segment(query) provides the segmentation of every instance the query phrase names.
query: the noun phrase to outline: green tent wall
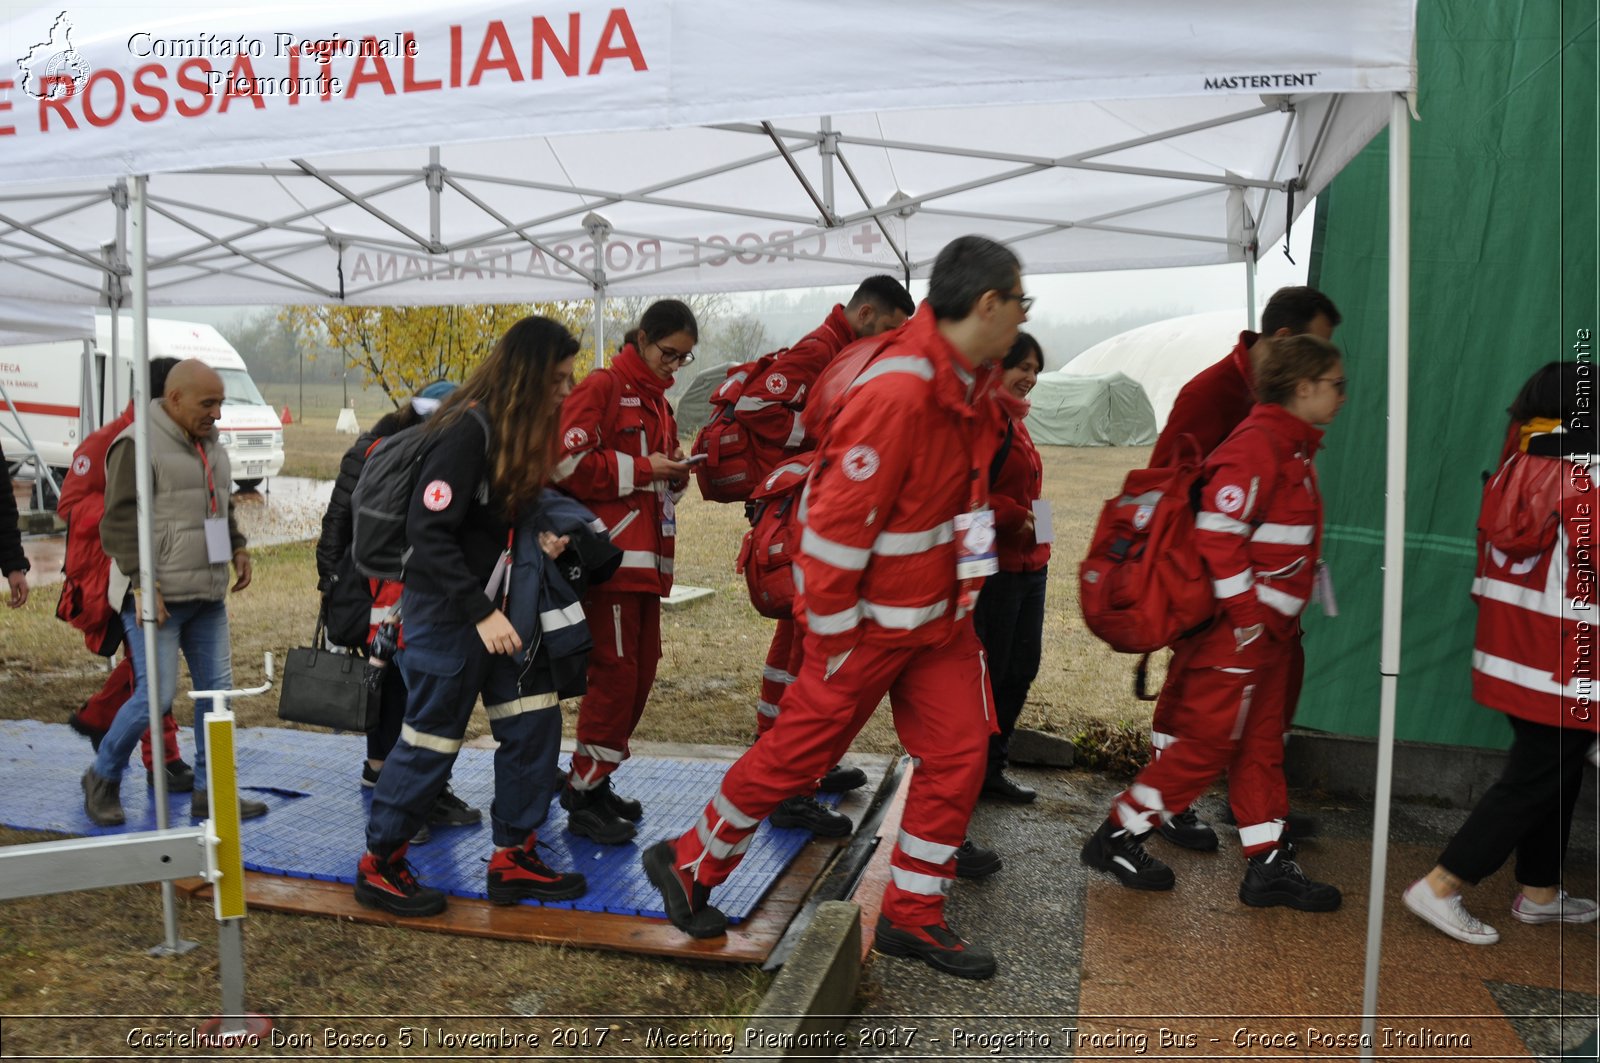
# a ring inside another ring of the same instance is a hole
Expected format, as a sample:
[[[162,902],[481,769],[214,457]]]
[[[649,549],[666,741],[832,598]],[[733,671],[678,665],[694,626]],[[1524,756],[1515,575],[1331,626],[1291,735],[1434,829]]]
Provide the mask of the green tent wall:
[[[1504,748],[1511,734],[1501,714],[1476,706],[1470,698],[1470,661],[1475,611],[1469,596],[1482,473],[1493,467],[1504,438],[1507,405],[1529,373],[1550,360],[1565,359],[1594,373],[1593,338],[1600,325],[1597,267],[1596,9],[1593,0],[1424,0],[1418,11],[1419,121],[1412,124],[1410,394],[1404,616],[1396,738]],[[1329,432],[1318,465],[1328,503],[1326,557],[1332,567],[1340,615],[1328,620],[1314,606],[1307,612],[1307,676],[1296,724],[1340,733],[1375,736],[1378,716],[1386,411],[1388,134],[1384,132],[1319,197],[1310,283],[1331,295],[1345,316],[1335,339],[1345,350],[1351,399]]]

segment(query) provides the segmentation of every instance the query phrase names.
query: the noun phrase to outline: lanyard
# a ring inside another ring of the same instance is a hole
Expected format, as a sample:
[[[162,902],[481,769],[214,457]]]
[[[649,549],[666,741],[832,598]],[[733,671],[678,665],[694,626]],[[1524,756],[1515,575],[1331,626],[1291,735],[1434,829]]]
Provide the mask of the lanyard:
[[[218,514],[218,505],[212,470],[202,444],[197,442],[195,445],[204,469],[208,494],[209,516],[215,518]]]

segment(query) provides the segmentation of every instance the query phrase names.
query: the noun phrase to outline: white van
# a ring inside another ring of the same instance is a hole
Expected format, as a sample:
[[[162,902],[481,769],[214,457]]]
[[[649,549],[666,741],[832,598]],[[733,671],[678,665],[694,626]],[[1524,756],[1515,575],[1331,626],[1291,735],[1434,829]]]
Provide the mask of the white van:
[[[0,348],[0,376],[11,404],[0,400],[0,428],[9,460],[23,460],[23,447],[12,439],[19,423],[59,481],[86,431],[117,417],[126,407],[132,392],[132,315],[119,314],[118,361],[114,397],[106,369],[112,347],[110,315],[96,315],[95,383],[100,409],[88,409],[83,377],[83,342],[63,341]],[[242,356],[212,327],[206,324],[151,318],[148,323],[149,358],[197,358],[216,369],[225,385],[224,407],[218,423],[219,441],[228,451],[234,482],[244,489],[253,489],[265,478],[279,474],[284,462],[282,423],[250,377]]]

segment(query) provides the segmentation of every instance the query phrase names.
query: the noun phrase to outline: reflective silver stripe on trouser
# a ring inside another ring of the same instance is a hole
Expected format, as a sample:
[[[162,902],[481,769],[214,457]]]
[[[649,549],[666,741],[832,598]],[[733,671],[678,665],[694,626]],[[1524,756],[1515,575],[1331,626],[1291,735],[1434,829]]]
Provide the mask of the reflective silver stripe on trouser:
[[[901,828],[897,838],[897,847],[910,858],[936,865],[943,865],[954,858],[958,847],[937,843],[917,837]]]
[[[779,706],[773,703],[758,699],[756,707],[758,714],[770,718],[776,719],[779,714]]]
[[[1303,611],[1306,603],[1304,599],[1296,597],[1262,584],[1255,584],[1256,595],[1261,602],[1285,616],[1296,617]]]
[[[1315,535],[1315,525],[1293,525],[1273,523],[1263,523],[1256,528],[1251,535],[1252,542],[1283,545],[1297,545],[1308,546],[1313,543]]]
[[[1246,726],[1253,699],[1254,684],[1246,684],[1241,693],[1241,700],[1234,727],[1230,735],[1230,741],[1236,742],[1241,739]]]
[[[575,602],[565,607],[541,612],[539,618],[541,629],[547,633],[584,623],[585,617],[581,602]]]
[[[711,827],[702,816],[696,827],[696,834],[704,849],[705,854],[721,861],[742,854],[748,850],[754,838],[754,833],[749,833],[735,842],[726,842],[716,838]]]
[[[1152,828],[1156,819],[1162,818],[1166,810],[1163,797],[1160,791],[1145,784],[1133,783],[1126,791],[1128,798],[1141,807],[1136,807],[1120,799],[1115,802],[1114,810],[1119,825],[1136,836],[1141,836]]]
[[[763,669],[763,679],[785,685],[793,684],[796,677],[788,672],[767,664]]]
[[[696,831],[703,844],[708,836],[714,839],[724,823],[739,831],[752,831],[747,837],[753,837],[753,828],[760,822],[739,811],[725,796],[720,788],[712,798],[711,807],[719,817],[716,823],[710,822],[707,814],[704,810]],[[697,875],[701,864],[707,857],[714,855],[711,845],[706,845],[692,862],[680,866],[693,877]],[[738,844],[729,848],[730,855]]]
[[[490,721],[507,719],[528,712],[537,711],[559,706],[559,695],[553,691],[547,693],[522,696],[511,701],[485,705],[486,715]]]
[[[402,725],[400,738],[414,748],[423,749],[447,755],[453,755],[458,753],[463,744],[464,738],[451,738],[419,732],[408,723]]]
[[[1246,592],[1255,585],[1252,571],[1247,569],[1242,572],[1219,580],[1215,578],[1212,582],[1214,595],[1219,599],[1227,599]]]
[[[720,817],[737,829],[746,830],[754,828],[760,821],[747,815],[737,808],[719,789],[713,797],[711,803]]]
[[[866,567],[873,551],[869,548],[854,547],[835,542],[823,536],[808,526],[803,531],[800,547],[802,554],[820,560],[833,567],[849,571],[863,571]]]
[[[1279,842],[1284,822],[1280,820],[1272,820],[1267,822],[1248,826],[1239,826],[1239,836],[1241,847],[1246,847]]]
[[[588,790],[597,785],[602,776],[598,767],[599,763],[620,764],[625,757],[622,751],[600,746],[580,742],[575,745],[574,762],[579,755],[587,757],[593,765],[590,771],[580,775],[574,770],[570,777],[571,784],[575,790]]]
[[[948,878],[930,875],[891,865],[891,874],[893,885],[906,892],[926,896],[942,897],[947,895],[953,883],[953,878]]]
[[[1202,511],[1195,517],[1195,525],[1197,530],[1225,533],[1241,536],[1251,535],[1251,527],[1248,523],[1234,519],[1223,514],[1207,511]]]
[[[1152,730],[1151,735],[1151,742],[1154,758],[1158,760],[1162,752],[1174,745],[1178,740],[1177,736]]]

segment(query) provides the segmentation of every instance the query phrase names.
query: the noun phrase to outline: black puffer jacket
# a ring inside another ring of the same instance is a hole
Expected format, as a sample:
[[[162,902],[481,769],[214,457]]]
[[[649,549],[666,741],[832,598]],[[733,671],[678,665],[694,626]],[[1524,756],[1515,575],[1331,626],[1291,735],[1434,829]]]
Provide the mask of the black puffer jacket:
[[[329,503],[322,522],[322,529],[316,550],[318,590],[325,593],[331,585],[341,560],[348,551],[352,541],[352,523],[351,498],[369,453],[377,441],[420,421],[408,405],[383,417],[367,432],[362,434],[342,458]]]

